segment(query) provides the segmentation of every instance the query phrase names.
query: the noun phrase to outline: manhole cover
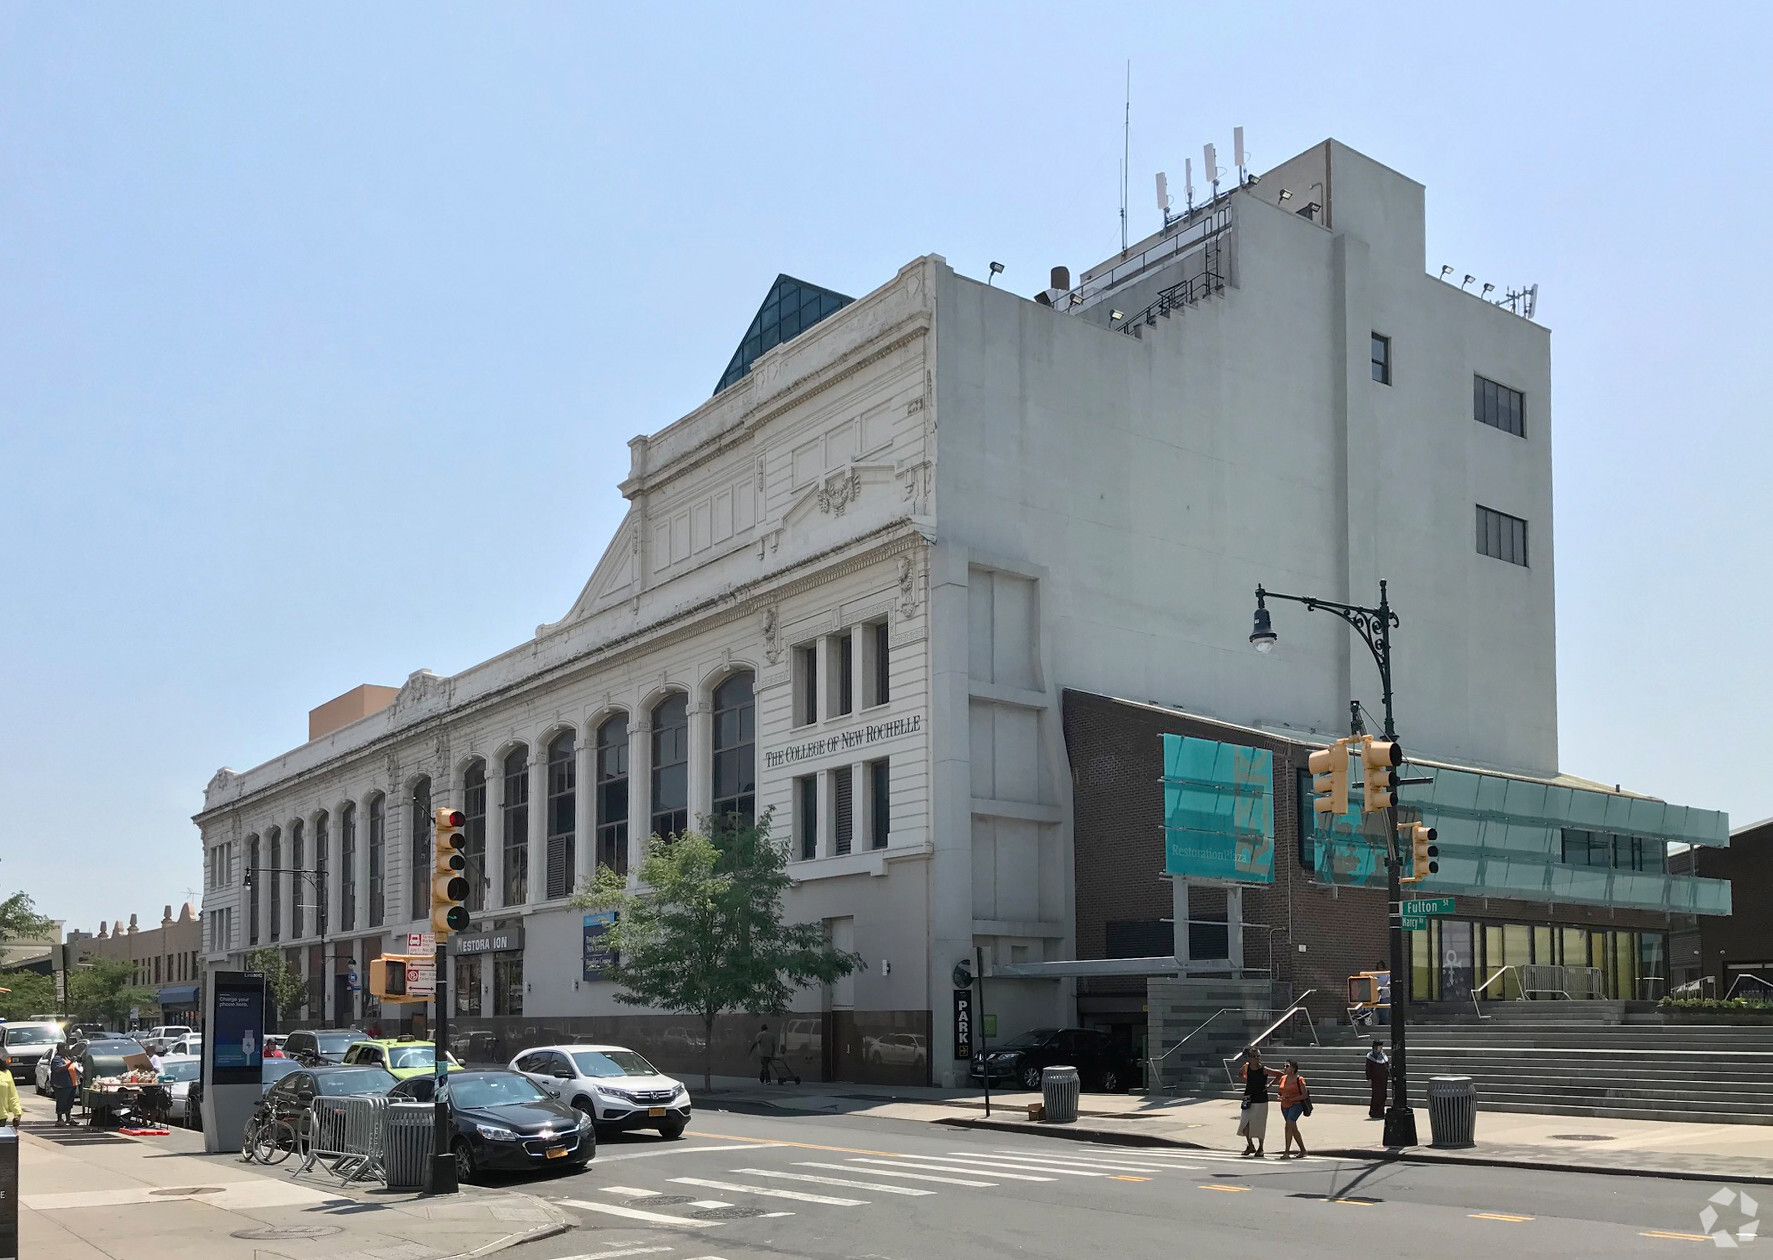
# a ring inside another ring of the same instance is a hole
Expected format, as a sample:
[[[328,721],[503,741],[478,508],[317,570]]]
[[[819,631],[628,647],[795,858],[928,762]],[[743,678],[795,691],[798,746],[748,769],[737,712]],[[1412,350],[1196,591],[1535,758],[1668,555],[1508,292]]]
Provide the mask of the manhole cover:
[[[1614,1140],[1613,1136],[1609,1135],[1579,1134],[1557,1134],[1552,1136],[1553,1140],[1558,1140],[1582,1142],[1597,1142]]]
[[[694,1218],[708,1220],[732,1220],[753,1218],[763,1215],[762,1209],[740,1207],[726,1207],[722,1208],[706,1209],[693,1213]]]
[[[196,1187],[172,1188],[163,1188],[150,1191],[150,1195],[169,1197],[223,1193],[224,1187],[202,1186]]]
[[[263,1241],[295,1240],[319,1238],[342,1232],[340,1227],[318,1225],[314,1226],[266,1227],[232,1232],[231,1237],[244,1240]]]

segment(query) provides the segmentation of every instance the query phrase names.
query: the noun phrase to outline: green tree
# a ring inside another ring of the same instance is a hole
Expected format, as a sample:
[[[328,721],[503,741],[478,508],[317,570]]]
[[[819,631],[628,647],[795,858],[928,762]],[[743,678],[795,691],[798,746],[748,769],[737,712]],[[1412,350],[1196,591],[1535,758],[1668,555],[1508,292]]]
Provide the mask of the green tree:
[[[10,1020],[28,1019],[32,1016],[52,1012],[55,1008],[55,988],[52,976],[30,971],[0,971],[0,986],[11,991],[0,994],[0,1017]]]
[[[103,958],[95,958],[82,963],[69,972],[68,980],[70,1013],[78,1020],[85,1022],[99,1022],[109,1029],[123,1029],[128,1022],[131,1008],[155,1004],[156,996],[152,991],[136,986],[134,965],[128,961]]]
[[[699,1016],[704,1028],[704,1085],[711,1090],[715,1020],[721,1013],[781,1011],[799,986],[836,981],[861,966],[861,956],[831,948],[819,923],[783,923],[782,897],[789,884],[786,851],[771,838],[768,814],[754,825],[720,825],[710,834],[687,832],[667,842],[652,836],[638,873],[639,887],[629,891],[622,876],[604,866],[574,897],[575,905],[618,912],[606,942],[618,957],[610,975],[621,987],[616,1000]]]
[[[0,902],[0,941],[22,940],[27,941],[47,941],[55,939],[55,921],[37,914],[32,897],[21,890]]]
[[[289,963],[278,948],[266,947],[250,951],[246,958],[246,971],[261,972],[265,977],[268,1000],[281,1020],[290,1020],[298,1016],[308,996],[306,983],[294,966]]]

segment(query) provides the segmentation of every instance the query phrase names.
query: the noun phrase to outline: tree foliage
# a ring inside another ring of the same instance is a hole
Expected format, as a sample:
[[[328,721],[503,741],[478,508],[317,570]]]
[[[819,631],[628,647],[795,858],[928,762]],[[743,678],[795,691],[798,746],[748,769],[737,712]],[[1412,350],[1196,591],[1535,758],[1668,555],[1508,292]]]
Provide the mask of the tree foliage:
[[[127,961],[99,957],[83,962],[68,973],[69,1013],[80,1022],[100,1022],[108,1029],[122,1030],[129,1021],[131,1008],[155,1004],[156,994],[134,984],[135,966]]]
[[[281,950],[273,947],[263,947],[249,952],[246,957],[246,971],[264,973],[268,1000],[281,1020],[293,1019],[298,1016],[308,996],[307,985],[295,967],[288,962]]]
[[[782,897],[789,884],[785,850],[771,838],[768,814],[754,825],[717,825],[710,834],[687,832],[668,841],[652,836],[638,874],[638,886],[629,890],[622,876],[604,866],[575,896],[575,905],[618,912],[605,943],[618,955],[610,975],[621,987],[616,999],[628,1004],[652,1006],[699,1017],[704,1025],[705,1087],[712,1087],[713,1025],[718,1014],[734,1012],[766,1013],[785,1009],[797,987],[834,982],[861,966],[861,956],[831,948],[820,923],[783,923]]]
[[[0,941],[47,941],[55,938],[55,921],[37,913],[33,899],[22,890],[0,901]]]
[[[8,988],[10,992],[0,994],[0,1017],[14,1021],[28,1019],[33,1016],[54,1012],[56,1007],[54,982],[52,976],[30,971],[0,971],[0,987]]]

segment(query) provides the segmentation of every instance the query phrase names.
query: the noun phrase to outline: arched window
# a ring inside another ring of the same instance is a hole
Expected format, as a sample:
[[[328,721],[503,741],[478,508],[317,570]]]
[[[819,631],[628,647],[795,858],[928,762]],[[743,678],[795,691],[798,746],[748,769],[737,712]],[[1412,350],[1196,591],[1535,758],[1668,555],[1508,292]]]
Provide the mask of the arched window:
[[[682,693],[676,693],[659,702],[652,711],[652,834],[666,839],[688,829],[688,787],[687,770],[688,740],[687,697]]]
[[[317,933],[324,935],[328,925],[329,895],[328,886],[331,864],[329,815],[322,811],[314,818],[314,868],[317,874],[314,882],[315,928]]]
[[[385,829],[386,801],[385,794],[377,793],[371,797],[368,807],[367,867],[368,881],[367,900],[368,927],[379,927],[385,922],[386,833]]]
[[[356,810],[354,803],[346,802],[341,809],[339,823],[340,847],[340,930],[351,931],[357,929],[356,869],[357,865]]]
[[[753,675],[748,671],[735,674],[716,688],[713,699],[712,766],[712,810],[717,824],[749,826],[755,819],[756,767],[755,749],[755,713]]]
[[[471,913],[484,909],[487,882],[486,869],[487,801],[486,767],[484,762],[477,760],[468,769],[464,777],[464,810],[466,821],[463,831],[463,851],[470,891],[465,906]]]
[[[410,861],[408,918],[415,920],[429,920],[432,870],[431,846],[433,823],[431,796],[431,779],[422,776],[413,786],[410,801]]]
[[[260,838],[255,834],[247,838],[247,868],[251,884],[248,890],[248,931],[249,944],[257,946],[260,939],[260,899],[262,875],[258,869],[260,865]]]
[[[575,880],[575,824],[576,802],[575,761],[576,742],[574,731],[568,730],[557,736],[548,746],[548,797],[545,898],[561,898],[571,894]]]
[[[304,875],[291,875],[292,898],[290,935],[292,940],[299,939],[303,936],[305,927],[304,902],[312,884]],[[305,871],[305,825],[303,820],[298,818],[290,824],[290,864],[294,871]]]
[[[273,827],[268,833],[268,848],[266,891],[268,899],[269,940],[275,942],[281,938],[281,917],[282,857],[281,834],[278,828]]]
[[[505,792],[502,825],[503,887],[503,904],[509,906],[523,904],[527,898],[528,862],[528,749],[520,746],[505,757],[503,766]]]
[[[619,714],[603,722],[597,733],[597,864],[625,874],[627,869],[629,799],[629,722],[626,714]]]

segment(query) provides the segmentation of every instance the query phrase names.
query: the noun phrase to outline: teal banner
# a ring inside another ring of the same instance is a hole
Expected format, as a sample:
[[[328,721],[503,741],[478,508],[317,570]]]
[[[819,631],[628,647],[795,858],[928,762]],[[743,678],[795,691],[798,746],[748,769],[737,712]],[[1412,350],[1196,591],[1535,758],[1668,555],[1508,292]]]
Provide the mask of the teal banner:
[[[1170,875],[1237,882],[1272,883],[1274,861],[1273,802],[1273,757],[1268,750],[1168,734],[1162,736],[1164,775],[1165,872]]]

